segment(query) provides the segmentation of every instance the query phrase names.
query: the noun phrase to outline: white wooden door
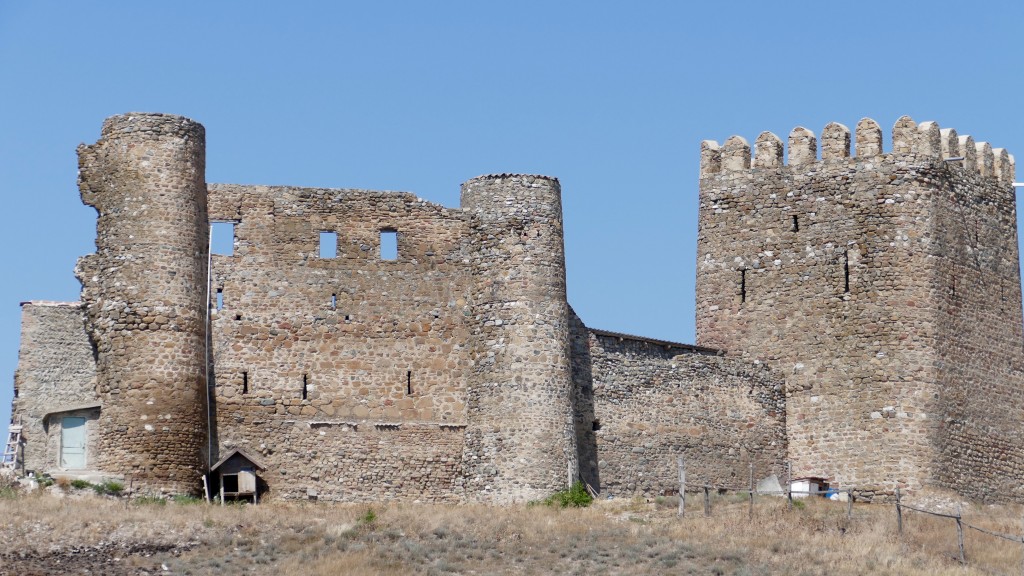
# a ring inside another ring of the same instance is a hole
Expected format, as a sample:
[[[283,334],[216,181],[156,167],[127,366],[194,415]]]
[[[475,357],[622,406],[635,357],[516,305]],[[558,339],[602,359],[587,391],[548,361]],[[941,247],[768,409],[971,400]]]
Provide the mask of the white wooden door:
[[[256,492],[256,479],[254,467],[248,466],[242,466],[238,477],[238,492],[250,494]]]
[[[86,419],[81,417],[63,417],[61,428],[61,469],[82,469],[86,467]]]

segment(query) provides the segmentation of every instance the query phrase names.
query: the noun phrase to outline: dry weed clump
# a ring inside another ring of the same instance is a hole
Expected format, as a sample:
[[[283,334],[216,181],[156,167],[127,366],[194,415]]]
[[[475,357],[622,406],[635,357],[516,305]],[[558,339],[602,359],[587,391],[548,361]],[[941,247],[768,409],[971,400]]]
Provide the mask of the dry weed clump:
[[[678,518],[670,499],[601,501],[588,508],[454,506],[399,504],[268,503],[259,505],[214,506],[171,502],[131,504],[103,497],[61,498],[45,495],[0,500],[0,545],[26,555],[0,557],[0,569],[26,574],[64,572],[70,563],[104,574],[299,574],[306,576],[342,574],[663,574],[726,575],[794,574],[807,576],[876,573],[916,575],[981,574],[983,570],[1011,573],[1020,568],[1020,545],[967,535],[967,570],[956,563],[955,525],[925,516],[906,515],[905,536],[898,539],[892,506],[855,505],[852,519],[846,518],[846,505],[813,498],[797,509],[788,510],[783,499],[760,498],[750,519],[746,502],[716,500],[712,518],[704,517],[701,502],[692,502],[685,518]],[[973,508],[974,522],[1008,533],[1019,532],[1019,509]]]
[[[20,491],[20,487],[16,477],[13,473],[7,470],[0,470],[0,498],[13,498],[18,496]]]

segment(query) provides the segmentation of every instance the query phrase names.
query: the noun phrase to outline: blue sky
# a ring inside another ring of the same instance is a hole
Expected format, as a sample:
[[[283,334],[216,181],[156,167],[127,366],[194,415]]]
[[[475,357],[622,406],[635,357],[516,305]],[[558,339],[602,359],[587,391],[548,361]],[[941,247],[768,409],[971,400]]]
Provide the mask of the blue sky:
[[[94,250],[95,213],[77,198],[75,146],[96,141],[104,117],[133,110],[184,114],[207,126],[207,181],[403,190],[449,206],[457,206],[460,182],[487,172],[519,172],[555,175],[562,181],[570,300],[588,326],[692,343],[699,141],[772,131],[784,138],[798,124],[819,132],[831,120],[853,127],[862,116],[873,117],[887,132],[901,114],[951,127],[1024,158],[1024,116],[1021,112],[1024,2],[875,2],[373,2],[73,2],[0,0],[0,188],[3,192],[0,303],[0,422],[7,421],[17,354],[21,300],[77,300],[80,287],[71,272],[76,258]]]

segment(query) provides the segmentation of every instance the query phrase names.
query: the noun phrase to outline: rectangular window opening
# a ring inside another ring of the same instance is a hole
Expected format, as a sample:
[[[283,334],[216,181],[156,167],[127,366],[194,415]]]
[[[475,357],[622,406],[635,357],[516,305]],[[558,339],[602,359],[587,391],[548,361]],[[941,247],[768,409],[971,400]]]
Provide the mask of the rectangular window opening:
[[[242,371],[242,394],[248,394],[249,382],[248,375],[248,371]]]
[[[323,259],[332,259],[337,257],[337,248],[338,246],[337,233],[330,231],[321,231],[319,234],[320,238],[319,251],[319,257]]]
[[[308,399],[308,374],[303,374],[302,395],[301,397],[303,401]]]
[[[844,253],[844,263],[843,267],[844,271],[844,293],[850,293],[850,283],[849,260],[849,256],[848,251]]]
[[[601,429],[601,425],[600,420],[594,420],[592,423],[592,430],[594,431],[598,431]]]
[[[210,253],[218,255],[234,256],[235,232],[235,222],[216,221],[210,223]]]
[[[224,306],[224,301],[223,288],[218,288],[216,292],[216,310],[221,311]]]
[[[740,288],[740,300],[741,304],[746,302],[747,297],[746,276],[747,269],[741,269]]]
[[[239,492],[238,474],[222,474],[223,490],[225,493],[234,494]]]
[[[330,303],[330,308],[331,310],[335,310],[337,306],[337,297],[336,293],[332,293]]]
[[[393,229],[382,229],[380,232],[380,254],[382,260],[397,260],[398,256],[397,235],[397,230]]]
[[[407,392],[408,396],[413,394],[413,390],[411,380],[411,371],[407,371]]]
[[[792,218],[792,231],[796,232],[799,231],[799,220],[797,215],[793,215]]]

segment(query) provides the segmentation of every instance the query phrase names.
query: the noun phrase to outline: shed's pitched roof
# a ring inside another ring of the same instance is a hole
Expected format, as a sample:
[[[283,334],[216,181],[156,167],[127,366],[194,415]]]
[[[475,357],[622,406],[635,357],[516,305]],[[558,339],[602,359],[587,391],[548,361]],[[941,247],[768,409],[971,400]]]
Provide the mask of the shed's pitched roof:
[[[260,470],[265,470],[266,468],[254,457],[243,449],[236,447],[230,451],[215,464],[211,467],[210,471],[214,472],[227,461],[232,457],[237,454],[248,460]]]

